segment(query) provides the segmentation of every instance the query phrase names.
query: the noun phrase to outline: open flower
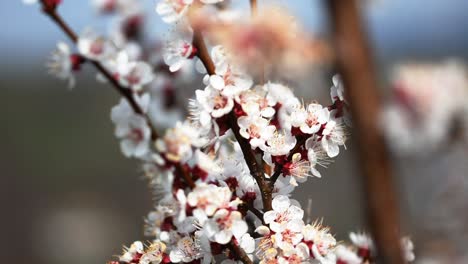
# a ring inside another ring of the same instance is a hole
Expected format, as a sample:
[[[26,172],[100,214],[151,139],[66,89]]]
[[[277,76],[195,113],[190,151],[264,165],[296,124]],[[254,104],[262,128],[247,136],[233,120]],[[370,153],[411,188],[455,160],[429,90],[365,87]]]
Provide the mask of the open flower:
[[[329,120],[326,124],[323,130],[322,135],[323,135],[321,140],[322,146],[327,153],[329,157],[336,157],[339,153],[339,146],[343,145],[345,144],[346,136],[343,128],[341,123],[338,123],[334,120]]]
[[[215,75],[206,75],[204,79],[205,84],[210,86],[215,89],[222,91],[223,94],[227,96],[232,97],[239,94],[244,91],[248,90],[252,86],[253,82],[250,76],[246,74],[239,68],[232,64],[229,58],[230,55],[226,52],[222,46],[217,46],[212,49],[212,55],[213,61],[215,65]]]
[[[143,243],[139,241],[135,241],[130,247],[125,249],[123,254],[120,256],[119,260],[126,263],[133,263],[131,262],[137,263],[143,254],[144,252],[144,248]]]
[[[151,131],[149,127],[145,118],[139,115],[134,114],[127,120],[123,122],[116,123],[115,134],[117,138],[121,139],[121,149],[123,153],[126,157],[135,157],[140,158],[147,154],[150,149],[149,145],[151,138]]]
[[[195,210],[203,213],[207,216],[211,216],[220,208],[226,208],[230,207],[230,202],[232,194],[228,187],[219,187],[215,185],[211,184],[198,184],[194,190],[187,195],[187,201],[189,205],[196,208]],[[199,213],[197,216],[201,216]]]
[[[227,114],[231,111],[234,105],[233,98],[223,95],[219,90],[215,89],[209,86],[202,90],[196,90],[196,98],[202,107],[215,118],[218,118]]]
[[[244,138],[249,139],[250,144],[253,149],[264,145],[266,140],[270,139],[273,135],[276,129],[276,127],[272,125],[269,125],[269,121],[259,116],[254,115],[250,116],[241,116],[238,120],[238,124],[240,129],[240,133]]]
[[[228,96],[234,96],[242,92],[247,90],[251,87],[253,83],[252,79],[248,76],[244,74],[233,66],[229,64],[224,70],[216,69],[216,75],[209,76],[208,80],[208,84],[212,87],[218,90],[222,90],[222,93]]]
[[[136,92],[141,91],[145,85],[149,84],[154,78],[153,71],[150,65],[145,62],[139,61],[129,62],[129,63],[118,68],[118,79],[120,83],[124,86],[129,88]]]
[[[165,63],[169,66],[169,70],[172,72],[179,71],[177,70],[181,69],[186,62],[193,57],[196,52],[196,48],[189,42],[181,40],[177,40],[166,45],[163,56]]]
[[[161,242],[157,241],[149,245],[141,257],[139,263],[140,264],[160,264],[163,259],[163,253],[164,253],[166,249],[166,245]]]
[[[184,162],[191,158],[193,153],[192,146],[192,135],[188,134],[184,127],[186,127],[182,123],[178,123],[175,128],[167,130],[163,138],[158,139],[155,144],[157,150],[168,160],[172,162]]]
[[[275,103],[267,98],[265,90],[257,86],[253,89],[248,90],[243,92],[236,97],[236,102],[240,104],[244,112],[248,115],[254,115],[256,114],[266,118],[272,118],[275,113],[275,108],[274,110]]]
[[[331,250],[336,246],[336,241],[334,237],[329,233],[329,229],[323,227],[320,223],[316,223],[312,225],[307,225],[302,229],[302,233],[304,237],[304,241],[308,244],[315,259],[321,259],[328,255]]]
[[[49,73],[55,76],[60,79],[64,80],[68,80],[68,85],[70,89],[75,86],[75,80],[74,71],[79,70],[81,63],[85,62],[81,56],[77,55],[72,55],[69,46],[63,42],[59,42],[56,49],[53,51],[47,64],[48,70],[49,68]]]
[[[111,115],[111,119],[115,125],[115,134],[117,138],[121,139],[121,150],[126,157],[134,157],[141,158],[147,154],[150,149],[149,144],[151,140],[151,131],[145,118],[139,114],[135,114],[133,110],[125,99],[121,99],[120,103],[112,108]],[[149,95],[143,95],[142,97],[136,96],[135,100],[140,103],[144,112],[149,99]]]
[[[151,83],[154,78],[153,70],[151,66],[145,62],[141,61],[131,61],[128,52],[122,51],[118,53],[116,58],[111,65],[109,62],[107,65],[111,70],[114,74],[115,78],[124,86],[136,92],[141,91],[145,85]]]
[[[78,49],[81,55],[91,60],[101,61],[107,59],[116,54],[116,49],[113,43],[89,29],[87,29],[79,36],[77,44]]]
[[[278,263],[281,264],[302,264],[309,263],[310,256],[309,249],[306,244],[302,243],[299,243],[298,245],[294,247],[287,250],[283,250],[283,256],[278,257]]]
[[[307,179],[307,177],[311,176],[311,166],[308,160],[302,159],[302,158],[300,153],[295,153],[292,157],[292,158],[291,162],[286,163],[283,168],[283,175],[286,176],[291,176],[290,180],[290,184],[294,185],[292,186],[298,186],[297,182],[304,183]]]
[[[226,244],[230,242],[233,236],[237,239],[240,239],[246,233],[248,228],[247,223],[243,220],[240,212],[236,211],[231,211],[224,209],[220,209],[214,214],[212,219],[211,219],[205,224],[204,229],[209,238],[213,241],[220,244]]]
[[[203,256],[201,246],[195,237],[187,236],[179,240],[175,248],[171,250],[169,255],[170,261],[174,263],[185,262],[190,262]]]
[[[283,221],[279,226],[279,230],[275,231],[274,240],[276,246],[284,251],[288,252],[293,250],[296,245],[303,239],[302,229],[304,225],[303,219],[295,219],[288,221]]]
[[[275,232],[281,232],[281,225],[284,221],[286,223],[295,220],[302,220],[304,214],[303,210],[295,205],[291,205],[291,200],[287,196],[281,195],[277,195],[272,202],[272,208],[273,210],[265,212],[264,219],[265,223],[270,225],[270,229]]]
[[[300,130],[304,133],[309,134],[313,134],[318,132],[322,126],[322,124],[326,123],[329,119],[330,114],[327,108],[323,108],[320,104],[314,104],[314,103],[308,105],[306,112],[304,117],[305,117],[303,122],[300,126]]]
[[[286,132],[285,133],[281,133],[277,132],[271,137],[267,140],[265,145],[262,150],[264,150],[264,151],[272,156],[278,156],[287,155],[295,146],[297,141],[295,137]]]

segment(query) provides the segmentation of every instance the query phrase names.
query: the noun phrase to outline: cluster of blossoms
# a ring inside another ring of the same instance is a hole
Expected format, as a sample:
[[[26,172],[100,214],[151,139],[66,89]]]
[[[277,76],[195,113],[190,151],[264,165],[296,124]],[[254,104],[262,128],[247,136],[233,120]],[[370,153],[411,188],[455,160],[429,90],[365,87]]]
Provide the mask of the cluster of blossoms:
[[[447,144],[456,137],[457,129],[467,126],[466,114],[468,110],[465,98],[468,94],[468,79],[465,65],[455,61],[448,61],[438,64],[410,64],[402,65],[396,68],[392,81],[393,100],[387,105],[382,118],[382,127],[391,142],[390,146],[400,153],[425,153],[432,152],[443,144]]]
[[[93,2],[99,13],[115,13],[127,21],[119,29],[117,37],[105,38],[88,29],[76,41],[78,53],[73,55],[66,44],[60,43],[50,62],[50,70],[60,78],[73,80],[74,73],[86,61],[92,62],[102,71],[98,78],[114,84],[124,96],[111,111],[111,119],[124,156],[139,159],[153,189],[157,203],[146,219],[145,233],[152,241],[146,246],[137,241],[124,251],[118,260],[110,263],[154,264],[163,263],[212,263],[217,259],[226,264],[242,262],[247,263],[322,263],[351,264],[372,262],[375,253],[370,239],[355,235],[350,236],[356,247],[346,247],[338,243],[327,228],[318,223],[304,223],[304,213],[298,201],[289,198],[296,187],[311,177],[321,177],[320,168],[325,168],[345,145],[348,127],[351,123],[343,86],[338,75],[333,77],[331,91],[331,104],[327,106],[315,102],[305,103],[296,97],[290,88],[279,82],[257,83],[233,57],[234,52],[221,45],[213,45],[208,49],[200,44],[200,36],[185,17],[193,7],[215,6],[223,0],[162,0],[157,3],[156,11],[166,23],[175,23],[179,33],[159,50],[160,56],[148,56],[138,39],[141,25],[140,20],[129,23],[128,17],[141,17],[141,9],[131,0],[101,0]],[[154,114],[164,115],[161,96],[175,97],[165,89],[168,84],[176,87],[178,77],[183,75],[184,67],[197,68],[203,74],[201,87],[189,102],[189,116],[185,121],[177,123],[160,137],[152,123],[160,124]],[[409,262],[413,259],[411,242],[404,240],[404,247]],[[202,65],[213,64],[213,69],[200,70]],[[199,57],[202,63],[192,63],[195,56]],[[207,54],[199,54],[203,48]]]

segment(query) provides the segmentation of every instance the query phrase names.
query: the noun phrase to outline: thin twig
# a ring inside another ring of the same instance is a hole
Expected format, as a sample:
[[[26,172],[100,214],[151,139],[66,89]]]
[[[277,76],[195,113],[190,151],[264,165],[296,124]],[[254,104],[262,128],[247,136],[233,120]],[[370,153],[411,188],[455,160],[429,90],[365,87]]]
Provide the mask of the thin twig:
[[[214,63],[211,58],[203,38],[201,31],[197,30],[195,30],[193,38],[193,46],[196,47],[197,51],[197,56],[202,62],[209,75],[214,75],[215,73],[215,67]]]
[[[128,102],[134,111],[136,113],[144,116],[151,130],[151,136],[153,140],[158,139],[158,134],[149,117],[145,115],[143,111],[133,97],[132,91],[129,89],[120,85],[118,81],[114,78],[110,72],[106,70],[102,64],[96,61],[90,61],[102,75],[103,74],[106,78],[112,85]],[[69,37],[72,42],[76,44],[78,41],[78,36],[56,11],[56,9],[48,7],[42,0],[43,8],[44,13],[54,21],[65,34]]]
[[[254,207],[252,202],[248,203],[246,203],[247,207],[247,209],[253,213],[262,223],[264,226],[265,224],[263,214],[261,211]]]
[[[379,263],[386,263],[397,264],[404,263],[400,244],[399,225],[399,217],[395,191],[393,186],[391,165],[386,147],[381,132],[378,127],[379,99],[377,84],[368,44],[365,39],[359,15],[357,0],[329,0],[328,4],[333,24],[334,36],[338,69],[342,76],[353,119],[353,123],[360,159],[360,166],[366,190],[369,221],[376,241]]]

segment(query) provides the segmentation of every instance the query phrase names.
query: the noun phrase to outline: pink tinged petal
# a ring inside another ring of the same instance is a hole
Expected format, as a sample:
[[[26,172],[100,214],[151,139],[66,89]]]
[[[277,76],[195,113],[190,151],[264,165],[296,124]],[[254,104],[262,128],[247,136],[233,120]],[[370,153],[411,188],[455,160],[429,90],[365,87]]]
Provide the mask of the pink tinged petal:
[[[274,222],[274,221],[277,217],[278,213],[275,211],[268,211],[266,212],[265,212],[263,217],[266,224],[270,224],[270,223]]]

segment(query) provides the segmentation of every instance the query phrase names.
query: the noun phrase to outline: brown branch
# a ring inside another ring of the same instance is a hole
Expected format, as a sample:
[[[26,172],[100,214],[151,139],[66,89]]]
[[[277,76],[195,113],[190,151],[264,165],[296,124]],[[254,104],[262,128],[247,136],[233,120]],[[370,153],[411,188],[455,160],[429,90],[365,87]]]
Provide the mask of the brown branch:
[[[228,118],[228,123],[234,134],[236,139],[240,146],[249,169],[251,174],[254,178],[259,186],[262,198],[263,206],[263,211],[268,211],[272,210],[271,204],[272,202],[272,194],[273,188],[269,183],[264,176],[263,168],[261,164],[257,162],[255,155],[247,139],[246,139],[240,135],[239,128],[237,123],[237,119],[234,112],[230,112]]]
[[[378,127],[379,99],[377,84],[368,44],[365,39],[365,33],[363,32],[356,0],[329,0],[328,4],[334,31],[334,38],[337,57],[337,65],[343,79],[353,118],[353,122],[360,160],[360,166],[367,196],[368,216],[376,243],[379,256],[379,263],[388,263],[395,264],[404,263],[400,246],[399,227],[399,216],[395,192],[392,180],[392,171],[387,150],[381,133]]]
[[[239,128],[237,124],[237,119],[232,110],[228,117],[229,119],[229,125],[236,137],[236,138],[240,145],[245,159],[251,173],[257,182],[261,191],[262,198],[264,209],[265,211],[272,210],[271,206],[272,198],[272,189],[263,176],[263,172],[261,166],[257,162],[254,154],[248,141],[239,134]],[[194,34],[193,43],[192,43],[197,50],[197,56],[202,62],[206,69],[208,74],[212,75],[215,74],[215,66],[210,56],[203,38],[202,34],[199,30],[195,30]],[[232,239],[228,246],[235,252],[237,258],[245,264],[254,264],[248,256],[243,249],[238,246],[237,242]],[[263,222],[263,214],[255,208],[253,206],[247,205],[249,210],[252,212]]]
[[[253,262],[248,256],[242,248],[240,248],[236,241],[232,240],[231,241],[229,244],[229,248],[235,253],[235,257],[241,261],[246,264],[253,264]]]
[[[264,225],[266,225],[264,221],[263,213],[261,211],[254,207],[252,202],[248,202],[250,203],[246,203],[247,209],[253,213],[262,223]]]
[[[96,61],[90,61],[102,75],[103,74],[106,78],[112,85],[128,102],[134,111],[136,113],[144,116],[151,130],[151,136],[153,140],[158,139],[158,134],[151,121],[148,116],[143,113],[143,111],[134,99],[133,95],[131,90],[123,86],[113,77],[111,73],[104,68],[102,64]],[[78,36],[56,11],[56,9],[49,6],[43,0],[41,1],[44,13],[54,21],[59,27],[70,39],[73,43],[77,44],[78,40]]]
[[[244,157],[249,168],[251,174],[255,179],[261,191],[262,199],[264,208],[265,212],[271,210],[272,194],[272,189],[268,183],[265,179],[262,166],[257,161],[254,153],[248,141],[240,135],[239,130],[237,123],[237,119],[232,110],[228,117],[228,123],[241,147]],[[215,74],[215,67],[213,62],[209,54],[201,32],[199,30],[195,30],[194,34],[193,43],[192,43],[197,50],[197,57],[202,61],[209,75]]]
[[[178,175],[181,175],[184,179],[184,180],[191,189],[195,188],[195,184],[192,178],[187,170],[180,164],[176,164],[175,167],[175,169]]]
[[[258,11],[258,5],[257,0],[250,0],[250,4],[251,8],[252,16],[256,16]]]
[[[203,38],[201,31],[197,30],[195,30],[193,38],[193,46],[196,47],[197,51],[197,56],[202,62],[209,75],[214,75],[215,73],[215,66],[211,58]]]

